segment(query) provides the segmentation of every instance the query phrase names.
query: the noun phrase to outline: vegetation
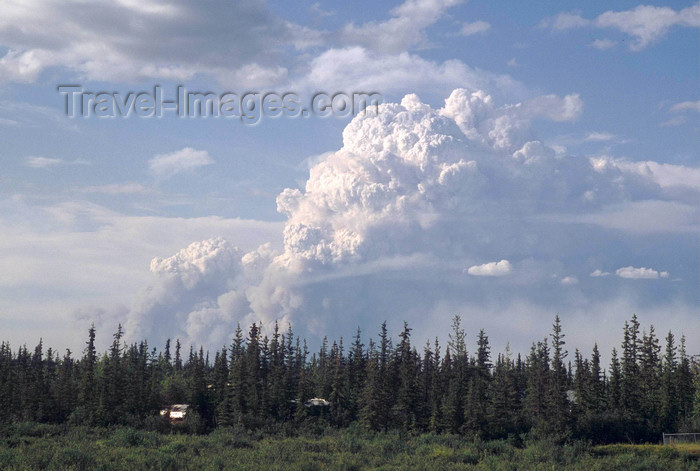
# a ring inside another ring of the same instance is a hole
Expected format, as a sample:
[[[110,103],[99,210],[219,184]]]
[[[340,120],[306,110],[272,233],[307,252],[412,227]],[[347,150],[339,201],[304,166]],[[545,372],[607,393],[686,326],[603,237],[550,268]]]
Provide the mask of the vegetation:
[[[24,422],[71,425],[71,433],[79,433],[79,426],[98,427],[126,426],[144,430],[169,431],[172,427],[157,415],[163,404],[188,403],[192,409],[180,429],[200,433],[223,428],[284,434],[321,428],[363,430],[369,432],[394,432],[415,438],[425,433],[439,444],[436,434],[465,437],[471,440],[506,440],[519,446],[522,440],[548,440],[563,444],[583,440],[596,444],[623,442],[658,442],[663,431],[697,431],[700,427],[700,366],[685,352],[685,342],[668,333],[663,351],[653,326],[642,332],[636,316],[624,325],[620,351],[614,350],[608,370],[601,365],[600,352],[595,344],[589,359],[577,350],[569,357],[560,320],[556,317],[550,336],[534,343],[525,359],[506,350],[492,358],[487,335],[482,331],[477,334],[475,352],[469,353],[467,337],[459,317],[455,317],[446,348],[437,340],[424,346],[421,353],[411,342],[412,330],[405,325],[395,344],[383,322],[377,339],[364,343],[359,330],[347,350],[342,338],[330,344],[325,338],[318,352],[311,354],[303,340],[276,327],[268,339],[254,323],[245,336],[240,326],[229,348],[216,352],[213,359],[201,349],[182,354],[180,342],[167,342],[162,351],[150,349],[146,342],[125,345],[121,326],[114,335],[110,349],[102,354],[96,353],[94,327],[89,330],[86,346],[79,359],[68,350],[61,357],[40,342],[31,353],[24,345],[14,352],[8,343],[0,343],[0,425],[7,427]],[[201,440],[193,437],[159,438],[144,431],[138,437],[153,437],[154,448],[178,440]],[[329,400],[330,408],[306,407],[307,401],[315,396]],[[266,446],[264,441],[253,448],[262,454]],[[485,448],[478,448],[481,463]]]
[[[311,470],[326,469],[349,470],[369,469],[398,470],[412,469],[433,470],[467,469],[482,470],[618,470],[622,471],[663,470],[699,470],[698,448],[653,445],[623,445],[593,446],[581,441],[562,445],[546,440],[527,441],[520,446],[505,440],[469,441],[459,436],[444,434],[405,435],[397,431],[385,433],[368,432],[356,424],[345,429],[328,428],[298,436],[268,435],[238,428],[220,427],[208,435],[162,434],[125,427],[94,428],[22,423],[7,427],[0,432],[0,468],[4,470],[147,470],[151,469],[164,470],[186,469],[199,470],[246,469],[251,470]]]

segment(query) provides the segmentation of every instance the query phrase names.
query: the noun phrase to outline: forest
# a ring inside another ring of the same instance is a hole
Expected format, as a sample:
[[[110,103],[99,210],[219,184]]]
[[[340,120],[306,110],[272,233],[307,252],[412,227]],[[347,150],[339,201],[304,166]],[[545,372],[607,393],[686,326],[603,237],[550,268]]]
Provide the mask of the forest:
[[[377,337],[364,340],[359,329],[350,342],[324,339],[318,351],[310,352],[306,341],[294,335],[291,327],[283,333],[276,324],[269,336],[263,335],[259,324],[252,324],[245,334],[239,325],[230,346],[212,354],[193,347],[183,352],[179,340],[168,340],[161,351],[145,342],[125,344],[121,325],[113,336],[111,347],[101,354],[95,350],[96,327],[89,328],[85,349],[77,357],[68,349],[62,355],[40,343],[31,351],[24,345],[15,350],[5,341],[0,346],[0,426],[28,422],[96,427],[125,426],[146,431],[172,431],[173,426],[158,415],[161,408],[170,404],[189,403],[190,411],[178,430],[200,434],[227,427],[251,431],[289,431],[320,427],[409,434],[457,435],[476,440],[508,439],[515,442],[525,437],[549,437],[561,443],[585,440],[595,444],[659,442],[663,432],[700,431],[700,363],[686,351],[684,336],[679,339],[670,331],[661,342],[653,326],[643,329],[635,315],[623,325],[621,346],[612,350],[609,365],[603,365],[598,347],[594,344],[589,356],[580,351],[567,352],[564,331],[558,315],[548,336],[534,342],[526,355],[506,351],[493,355],[486,332],[479,331],[472,350],[459,316],[455,316],[444,345],[438,338],[419,348],[411,342],[412,330],[406,323],[397,338],[390,337],[386,322],[382,323]],[[330,404],[326,407],[308,407],[310,398],[323,398]]]

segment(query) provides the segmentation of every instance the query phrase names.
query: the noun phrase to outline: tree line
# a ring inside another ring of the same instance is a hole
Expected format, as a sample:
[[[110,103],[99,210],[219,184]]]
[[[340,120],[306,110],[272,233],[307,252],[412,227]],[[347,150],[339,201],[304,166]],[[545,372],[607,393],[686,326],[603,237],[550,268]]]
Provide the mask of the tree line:
[[[577,350],[569,355],[558,315],[548,336],[533,343],[526,357],[506,350],[493,357],[485,331],[479,331],[474,352],[468,351],[467,337],[459,316],[455,316],[444,347],[437,338],[419,349],[411,343],[412,329],[406,324],[396,340],[390,336],[384,321],[377,337],[364,342],[359,329],[350,344],[324,339],[318,352],[310,352],[305,341],[294,335],[291,326],[282,334],[277,324],[270,336],[263,335],[259,324],[253,324],[245,335],[239,325],[231,344],[212,355],[194,347],[183,353],[179,340],[167,342],[161,352],[144,341],[126,345],[120,325],[108,350],[99,355],[95,348],[95,326],[90,327],[86,347],[78,359],[67,349],[62,356],[39,342],[32,352],[22,345],[15,353],[7,342],[0,343],[0,423],[27,421],[105,426],[119,424],[143,427],[163,426],[157,412],[166,404],[189,403],[198,431],[220,426],[275,429],[316,425],[343,427],[356,423],[369,430],[450,433],[485,439],[530,436],[589,439],[598,442],[658,441],[662,432],[700,431],[700,364],[686,352],[684,336],[678,342],[672,331],[666,335],[663,348],[653,326],[642,332],[636,315],[624,324],[621,347],[612,349],[610,365],[602,366],[599,348],[594,345],[589,358]],[[322,397],[331,404],[327,407],[308,407],[309,398]]]

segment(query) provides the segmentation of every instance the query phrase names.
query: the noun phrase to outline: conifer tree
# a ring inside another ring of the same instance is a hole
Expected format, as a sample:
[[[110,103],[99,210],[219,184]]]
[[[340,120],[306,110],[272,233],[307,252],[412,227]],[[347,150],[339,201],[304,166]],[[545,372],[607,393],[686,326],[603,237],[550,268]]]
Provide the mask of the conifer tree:
[[[97,361],[97,357],[95,345],[95,327],[93,323],[89,330],[89,336],[85,350],[80,364],[81,376],[79,391],[79,402],[83,407],[85,415],[81,420],[85,420],[89,423],[93,421],[96,410],[97,385],[95,375],[95,369]]]
[[[483,329],[478,333],[476,362],[469,383],[467,405],[465,409],[465,430],[481,435],[487,427],[486,421],[487,417],[488,396],[489,384],[491,380],[491,372],[490,349],[488,339]]]
[[[329,401],[331,405],[331,414],[332,422],[337,426],[344,426],[348,424],[350,419],[349,411],[347,408],[347,392],[348,388],[345,362],[342,339],[342,336],[338,345],[335,341],[331,348],[330,357],[331,391],[329,397]]]
[[[381,421],[382,382],[379,364],[379,355],[372,340],[370,340],[367,356],[366,367],[366,378],[362,396],[362,405],[360,409],[360,422],[365,428],[375,431],[379,431],[383,425]]]
[[[398,382],[395,392],[396,401],[393,406],[392,411],[397,425],[404,430],[408,431],[416,427],[418,418],[417,411],[418,388],[417,375],[417,367],[415,354],[411,347],[410,340],[411,330],[404,321],[404,328],[400,335],[400,341],[395,351],[394,362],[398,371]]]
[[[552,342],[552,362],[550,380],[550,384],[547,389],[548,429],[553,432],[558,433],[562,433],[566,428],[568,424],[570,407],[567,395],[568,378],[564,363],[567,353],[564,349],[565,342],[559,316],[556,315],[551,336]]]
[[[590,409],[594,412],[599,413],[605,408],[605,387],[602,369],[601,370],[600,355],[597,343],[595,343],[593,348],[590,366],[590,381],[589,385],[590,391],[589,395],[590,399]]]
[[[448,337],[449,368],[445,368],[447,393],[443,400],[442,415],[443,426],[454,433],[458,433],[464,422],[464,400],[467,396],[469,360],[466,345],[466,335],[464,330],[461,326],[461,319],[460,315],[455,315],[452,324],[452,330]]]
[[[251,327],[248,336],[245,357],[245,375],[243,379],[243,389],[244,413],[255,414],[259,414],[262,403],[262,375],[260,333],[258,326],[254,323]]]
[[[441,355],[440,346],[437,336],[434,341],[433,362],[433,369],[432,380],[430,388],[431,394],[429,401],[430,414],[429,423],[429,430],[436,432],[441,431],[443,422],[442,413],[442,405],[445,380],[444,365],[441,361]]]
[[[348,364],[348,387],[349,389],[347,398],[349,411],[350,415],[353,420],[358,418],[359,411],[362,401],[362,392],[364,388],[365,380],[365,374],[367,366],[367,361],[364,350],[364,345],[361,338],[361,329],[358,327],[349,355]]]
[[[488,432],[491,437],[501,438],[517,432],[518,431],[517,418],[518,412],[520,408],[517,381],[515,374],[515,366],[510,356],[509,348],[507,345],[505,354],[499,354],[495,366],[492,380],[490,384],[490,403],[488,420],[489,426]]]
[[[675,338],[670,330],[666,337],[666,342],[665,353],[663,361],[662,372],[661,410],[662,418],[661,418],[664,430],[674,430],[678,416],[678,394],[676,390],[677,385],[675,379],[677,372],[677,348],[675,345]]]
[[[678,366],[676,376],[676,389],[678,397],[678,401],[679,413],[684,417],[690,416],[693,409],[693,404],[694,386],[691,359],[687,356],[685,335],[681,335]],[[694,364],[697,367],[700,358],[696,357]],[[696,373],[699,371],[696,369]]]
[[[643,333],[639,356],[639,377],[638,381],[639,387],[641,412],[643,417],[647,423],[649,428],[655,432],[661,433],[659,420],[661,407],[660,360],[659,358],[660,348],[655,332],[654,327],[650,325],[649,334]]]
[[[618,360],[617,350],[613,348],[611,357],[610,372],[610,378],[607,390],[606,398],[609,409],[614,412],[619,412],[622,408],[622,393],[621,389],[622,381],[622,371],[619,359]]]
[[[530,353],[526,360],[527,366],[527,371],[525,375],[527,379],[527,383],[525,391],[525,416],[531,426],[543,430],[548,413],[548,404],[547,399],[550,386],[549,349],[547,337],[542,340],[532,345]]]
[[[630,415],[637,415],[640,406],[639,397],[640,388],[639,381],[638,350],[639,337],[639,323],[635,314],[630,323],[625,322],[622,348],[621,375],[621,385],[620,389],[621,397],[621,405],[624,411]]]

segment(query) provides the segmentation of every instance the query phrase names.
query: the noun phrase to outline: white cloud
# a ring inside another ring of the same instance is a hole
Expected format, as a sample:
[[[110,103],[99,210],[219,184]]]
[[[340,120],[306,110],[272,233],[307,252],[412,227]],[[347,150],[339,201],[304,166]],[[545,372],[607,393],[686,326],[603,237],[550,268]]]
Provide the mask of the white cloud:
[[[595,277],[605,277],[611,275],[611,273],[602,271],[603,270],[597,269],[590,273],[590,275],[588,276]]]
[[[546,95],[535,98],[525,103],[524,107],[527,114],[534,117],[544,117],[556,121],[572,121],[578,119],[583,111],[583,102],[578,94],[570,94],[562,98],[555,95]]]
[[[577,277],[573,276],[566,276],[560,280],[560,284],[565,285],[574,285],[578,284],[579,281]]]
[[[465,89],[458,89],[453,91],[445,102],[445,107],[439,112],[444,116],[452,118],[468,138],[476,141],[485,143],[496,148],[515,151],[517,147],[525,145],[529,138],[530,121],[535,118],[543,118],[555,121],[564,121],[576,119],[582,111],[584,105],[577,94],[568,95],[563,98],[553,95],[540,96],[520,104],[497,107],[492,97],[481,90],[473,92]]]
[[[55,158],[50,158],[39,156],[27,156],[24,161],[25,166],[32,168],[40,169],[44,169],[61,165],[90,165],[91,162],[84,160],[80,159],[76,159],[71,161],[67,161],[63,159]]]
[[[511,274],[513,270],[511,263],[507,260],[502,260],[498,262],[492,262],[480,265],[475,265],[468,268],[467,273],[474,276],[503,276]]]
[[[687,120],[688,119],[684,116],[676,116],[672,118],[661,123],[660,126],[665,127],[669,127],[678,126],[684,124]]]
[[[194,149],[187,147],[180,150],[169,153],[157,155],[149,161],[149,168],[157,177],[168,178],[182,172],[191,171],[197,168],[208,165],[213,164],[214,160],[210,157],[207,151]]]
[[[335,12],[331,11],[327,11],[322,8],[319,2],[315,2],[317,3],[312,4],[310,8],[310,11],[320,18],[330,17],[331,16],[335,15]]]
[[[631,266],[627,266],[616,270],[616,275],[621,278],[632,279],[652,279],[667,278],[669,277],[669,273],[665,271],[660,272],[651,268],[646,268],[644,267],[638,268]]]
[[[595,39],[591,44],[591,46],[599,50],[608,50],[614,48],[617,44],[617,42],[609,39]]]
[[[628,35],[634,40],[630,43],[629,48],[634,51],[639,51],[645,48],[664,37],[673,26],[700,27],[700,6],[696,5],[677,11],[665,6],[661,7],[646,5],[640,5],[633,9],[624,11],[606,11],[592,21],[586,19],[575,13],[561,13],[554,17],[543,20],[539,26],[559,31],[592,26],[599,28],[608,28],[615,29]],[[612,48],[616,43],[606,39],[593,41],[592,46],[602,50]]]
[[[417,55],[405,52],[397,54],[385,54],[361,47],[356,46],[339,49],[335,48],[327,50],[311,60],[308,72],[293,85],[293,89],[311,90],[328,89],[361,91],[365,92],[380,91],[384,94],[395,93],[412,93],[419,88],[425,93],[442,98],[456,88],[461,87],[477,90],[484,89],[491,89],[503,95],[526,95],[525,88],[509,76],[493,74],[472,68],[458,60],[448,60],[440,63],[424,59]]]
[[[688,111],[696,112],[700,112],[700,100],[698,101],[688,101],[675,104],[670,108],[670,111],[678,113]]]
[[[464,23],[460,29],[459,34],[462,36],[469,36],[477,34],[483,33],[489,30],[491,26],[490,23],[483,21],[475,21],[477,22]]]
[[[25,159],[25,165],[31,168],[43,169],[54,166],[59,165],[64,162],[62,159],[54,158],[50,158],[38,156],[30,156]]]
[[[636,40],[629,45],[631,50],[639,51],[666,35],[671,26],[679,26],[700,27],[700,6],[696,5],[684,9],[677,12],[668,7],[660,7],[645,5],[641,5],[632,10],[616,12],[610,11],[601,14],[595,21],[595,25],[602,28],[612,28],[617,29],[629,35]]]
[[[607,169],[617,169],[625,173],[642,176],[652,181],[657,184],[662,188],[685,187],[696,191],[700,194],[700,167],[691,167],[680,165],[661,163],[653,161],[644,161],[634,162],[624,159],[618,159],[607,157],[591,158],[592,165],[599,171],[604,171]]]
[[[560,13],[554,17],[545,19],[540,23],[540,27],[550,28],[557,31],[561,31],[566,30],[584,27],[589,25],[590,21],[582,17],[577,13]]]
[[[616,138],[616,136],[610,133],[604,132],[588,132],[584,140],[587,141],[610,141]]]
[[[146,194],[155,192],[154,189],[135,182],[129,182],[131,183],[101,185],[95,186],[88,186],[77,189],[80,191],[87,193],[100,193],[112,195]]]
[[[424,45],[427,41],[424,30],[439,20],[448,8],[460,3],[460,0],[408,0],[391,11],[392,17],[384,22],[371,22],[358,26],[353,23],[348,24],[339,32],[340,42],[347,46],[362,46],[379,52],[395,54],[406,51],[412,47]]]

